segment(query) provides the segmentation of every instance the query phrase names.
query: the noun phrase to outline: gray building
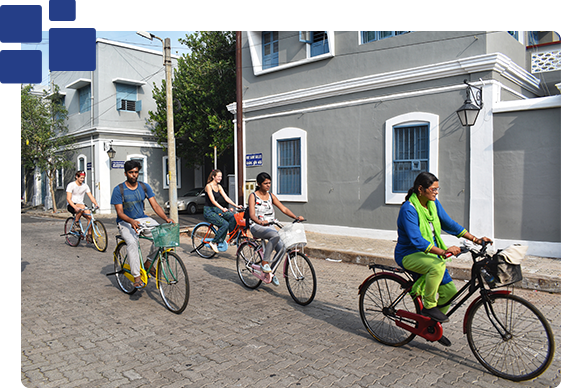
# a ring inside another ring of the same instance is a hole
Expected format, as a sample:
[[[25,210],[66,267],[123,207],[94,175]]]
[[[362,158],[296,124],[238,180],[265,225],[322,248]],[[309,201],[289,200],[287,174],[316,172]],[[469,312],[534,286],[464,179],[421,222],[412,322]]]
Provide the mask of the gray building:
[[[400,205],[415,176],[425,169],[438,175],[441,188],[439,198],[450,215],[477,236],[486,235],[495,239],[499,248],[515,243],[529,244],[529,254],[561,258],[561,97],[559,89],[561,81],[560,41],[557,34],[545,32],[497,32],[313,31],[270,32],[250,31],[242,33],[243,55],[243,144],[238,147],[244,155],[261,157],[258,168],[248,163],[241,167],[245,181],[251,181],[261,171],[268,171],[273,178],[272,191],[296,213],[307,217],[307,230],[390,239],[396,239],[396,221]],[[474,126],[461,126],[456,112],[467,98],[464,80],[481,89],[483,106]],[[234,114],[237,106],[231,103],[229,109]]]
[[[68,114],[67,124],[71,135],[75,138],[73,161],[76,167],[70,171],[59,171],[55,188],[56,203],[59,208],[66,207],[66,185],[74,179],[75,170],[86,170],[87,182],[100,206],[101,213],[115,212],[110,203],[112,189],[125,179],[123,165],[126,160],[138,159],[143,165],[139,179],[150,184],[160,204],[168,200],[169,178],[167,168],[167,152],[156,140],[150,130],[149,111],[156,111],[156,104],[152,96],[153,84],[160,86],[165,76],[162,52],[97,38],[96,47],[96,70],[91,72],[69,71],[51,71],[51,83],[59,86]],[[179,193],[203,183],[202,171],[182,167],[181,159],[177,157],[177,177]],[[117,153],[111,160],[108,153],[111,148]],[[172,56],[173,68],[177,63],[177,57]],[[45,204],[51,199],[46,197]]]

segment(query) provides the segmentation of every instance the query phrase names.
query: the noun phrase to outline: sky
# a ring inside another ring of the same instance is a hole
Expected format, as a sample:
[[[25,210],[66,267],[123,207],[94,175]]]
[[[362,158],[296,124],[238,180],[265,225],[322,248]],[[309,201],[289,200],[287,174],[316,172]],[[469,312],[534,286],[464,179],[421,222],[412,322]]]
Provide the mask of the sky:
[[[159,40],[155,39],[151,41],[136,34],[136,31],[96,31],[96,37],[133,45],[144,48],[162,51],[162,44]],[[41,43],[33,44],[20,44],[23,50],[42,50],[42,76],[41,85],[48,85],[49,79],[49,60],[48,51],[49,35],[48,31],[43,31]],[[150,31],[149,32],[163,39],[170,38],[171,44],[171,54],[180,56],[189,52],[188,48],[184,45],[179,43],[178,38],[184,38],[191,31]]]

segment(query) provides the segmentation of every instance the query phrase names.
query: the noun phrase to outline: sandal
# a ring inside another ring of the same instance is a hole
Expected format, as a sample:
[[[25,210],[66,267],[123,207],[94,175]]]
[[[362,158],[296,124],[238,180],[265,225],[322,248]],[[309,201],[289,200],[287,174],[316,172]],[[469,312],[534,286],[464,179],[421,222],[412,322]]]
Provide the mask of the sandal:
[[[142,281],[140,276],[136,278],[133,284],[133,285],[136,289],[140,289],[144,287],[145,287],[145,285],[143,281]]]
[[[153,266],[150,270],[150,275],[153,275],[151,276],[156,277],[156,266]],[[151,264],[152,263],[151,260],[147,259],[144,263],[144,268],[147,269]]]

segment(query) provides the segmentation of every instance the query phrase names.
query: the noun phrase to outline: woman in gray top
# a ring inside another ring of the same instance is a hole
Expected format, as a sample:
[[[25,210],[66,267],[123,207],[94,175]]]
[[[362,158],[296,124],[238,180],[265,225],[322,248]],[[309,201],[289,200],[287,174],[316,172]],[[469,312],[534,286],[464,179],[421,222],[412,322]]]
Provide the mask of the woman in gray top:
[[[259,238],[267,240],[264,253],[264,257],[260,267],[264,273],[272,272],[269,263],[273,250],[282,255],[284,251],[284,246],[281,241],[278,233],[274,226],[269,226],[270,223],[275,220],[275,210],[273,205],[289,217],[303,221],[304,217],[300,216],[296,216],[285,206],[281,202],[276,196],[269,192],[271,185],[271,178],[268,173],[262,172],[256,178],[258,187],[256,191],[249,196],[248,204],[250,219],[250,231],[255,238]],[[272,283],[277,286],[279,285],[278,279],[273,275]]]

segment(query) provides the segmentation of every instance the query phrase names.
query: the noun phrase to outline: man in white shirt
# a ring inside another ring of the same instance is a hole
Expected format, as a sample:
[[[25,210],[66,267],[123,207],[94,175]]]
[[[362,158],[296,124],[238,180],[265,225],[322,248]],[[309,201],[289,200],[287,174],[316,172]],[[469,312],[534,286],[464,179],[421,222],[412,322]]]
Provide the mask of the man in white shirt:
[[[75,175],[75,181],[68,184],[66,189],[67,199],[67,210],[73,214],[77,214],[76,221],[77,223],[81,217],[84,207],[85,209],[84,199],[84,195],[87,194],[92,203],[96,208],[98,205],[90,190],[89,186],[84,182],[86,176],[84,171],[77,171]],[[90,214],[83,213],[89,222],[91,218]],[[91,237],[91,228],[89,228],[88,233]]]

